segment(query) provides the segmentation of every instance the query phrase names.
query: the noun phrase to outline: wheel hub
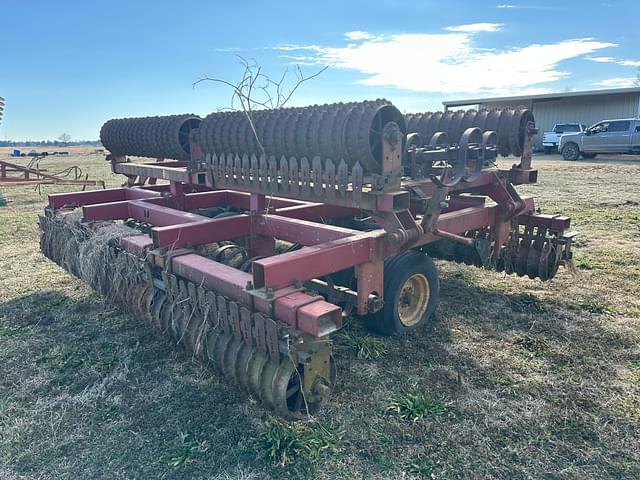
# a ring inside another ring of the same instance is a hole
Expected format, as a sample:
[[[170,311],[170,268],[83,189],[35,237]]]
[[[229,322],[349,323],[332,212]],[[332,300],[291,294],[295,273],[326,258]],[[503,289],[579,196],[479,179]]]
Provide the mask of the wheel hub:
[[[397,302],[397,306],[398,316],[402,324],[408,327],[417,324],[424,315],[428,306],[430,295],[430,287],[427,279],[422,273],[416,273],[407,279],[400,290]]]

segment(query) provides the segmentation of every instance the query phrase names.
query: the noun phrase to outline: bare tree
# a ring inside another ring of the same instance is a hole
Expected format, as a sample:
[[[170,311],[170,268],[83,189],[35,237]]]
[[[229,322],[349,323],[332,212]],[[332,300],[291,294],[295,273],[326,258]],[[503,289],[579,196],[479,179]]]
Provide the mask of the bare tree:
[[[264,149],[258,136],[253,117],[253,112],[262,109],[268,109],[281,108],[285,106],[299,87],[304,83],[318,76],[328,68],[327,65],[311,75],[306,76],[299,65],[295,65],[294,71],[295,79],[290,79],[290,69],[286,68],[278,81],[263,72],[262,68],[254,58],[249,61],[238,55],[243,71],[240,81],[235,82],[213,77],[203,77],[193,83],[193,87],[203,82],[212,82],[224,85],[232,89],[230,107],[223,108],[219,111],[242,111],[246,116],[261,151],[264,155]]]
[[[70,143],[71,137],[70,135],[66,133],[63,133],[56,139],[64,145],[66,146],[66,145],[69,141]]]

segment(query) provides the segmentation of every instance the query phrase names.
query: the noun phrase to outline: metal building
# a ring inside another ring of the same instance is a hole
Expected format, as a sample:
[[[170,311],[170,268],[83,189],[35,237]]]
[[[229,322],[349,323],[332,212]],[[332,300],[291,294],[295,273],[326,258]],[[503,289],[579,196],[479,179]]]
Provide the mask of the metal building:
[[[534,149],[542,150],[542,133],[551,130],[556,123],[582,123],[589,126],[601,120],[620,118],[640,118],[640,87],[627,88],[558,93],[534,95],[448,101],[443,102],[445,110],[463,108],[502,108],[524,106],[533,111],[537,126],[541,132],[534,138]]]

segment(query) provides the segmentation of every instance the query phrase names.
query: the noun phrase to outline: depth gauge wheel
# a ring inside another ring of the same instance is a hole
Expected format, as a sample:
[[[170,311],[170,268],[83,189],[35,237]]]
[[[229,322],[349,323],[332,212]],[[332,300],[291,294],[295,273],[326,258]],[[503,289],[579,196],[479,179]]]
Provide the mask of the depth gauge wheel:
[[[369,316],[368,326],[377,333],[387,336],[401,335],[412,331],[432,318],[439,300],[439,284],[437,270],[432,260],[422,252],[410,251],[386,261],[384,271],[384,305],[382,309]]]

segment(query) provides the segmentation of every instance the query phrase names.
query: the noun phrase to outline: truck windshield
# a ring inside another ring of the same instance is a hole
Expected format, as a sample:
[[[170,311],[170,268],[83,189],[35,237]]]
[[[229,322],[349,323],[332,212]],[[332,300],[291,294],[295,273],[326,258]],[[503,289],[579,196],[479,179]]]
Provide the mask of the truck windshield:
[[[559,124],[554,127],[554,132],[559,134],[566,133],[575,132],[579,132],[581,127],[577,124]]]

